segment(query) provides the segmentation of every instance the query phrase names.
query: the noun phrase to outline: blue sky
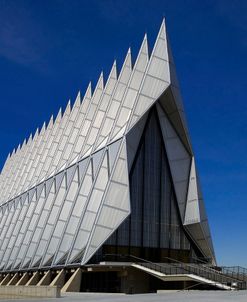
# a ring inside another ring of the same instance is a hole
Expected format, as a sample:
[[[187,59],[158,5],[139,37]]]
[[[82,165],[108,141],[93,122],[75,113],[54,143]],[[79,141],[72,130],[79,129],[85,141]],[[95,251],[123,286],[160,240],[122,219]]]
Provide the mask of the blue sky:
[[[165,16],[179,78],[193,144],[198,166],[217,257],[219,264],[247,266],[247,237],[247,99],[246,95],[247,79],[246,73],[247,67],[247,2],[243,0],[170,1],[166,0],[139,1],[135,0],[67,1],[60,0],[46,1],[23,1],[0,0],[0,140],[0,168],[2,166],[8,153],[39,127],[59,110],[60,106],[64,109],[68,99],[74,101],[78,90],[84,93],[89,80],[95,85],[101,70],[108,74],[115,58],[120,69],[129,45],[135,57],[145,32],[147,32],[151,48],[163,17]]]

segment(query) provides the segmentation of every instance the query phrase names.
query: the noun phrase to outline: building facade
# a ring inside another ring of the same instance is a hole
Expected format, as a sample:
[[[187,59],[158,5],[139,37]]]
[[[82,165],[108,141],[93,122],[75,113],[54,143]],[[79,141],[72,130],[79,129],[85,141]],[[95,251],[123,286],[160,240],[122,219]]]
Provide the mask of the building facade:
[[[114,258],[116,262],[119,256],[133,256],[156,262],[166,262],[170,259],[186,262],[201,260],[215,265],[215,256],[189,135],[174,64],[164,22],[163,21],[152,51],[148,49],[147,38],[145,34],[136,62],[132,62],[130,48],[120,71],[118,74],[115,61],[105,84],[101,73],[93,94],[89,85],[83,99],[79,93],[72,107],[69,101],[64,113],[60,110],[54,120],[52,116],[50,121],[8,156],[0,176],[0,272],[11,272],[82,266]]]

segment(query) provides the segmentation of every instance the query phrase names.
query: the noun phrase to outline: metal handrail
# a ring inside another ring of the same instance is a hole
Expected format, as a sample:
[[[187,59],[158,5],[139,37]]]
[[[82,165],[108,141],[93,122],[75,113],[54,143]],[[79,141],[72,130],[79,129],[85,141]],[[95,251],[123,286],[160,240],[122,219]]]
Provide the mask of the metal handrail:
[[[211,267],[210,267],[203,265],[199,267],[194,264],[189,263],[185,263],[175,259],[167,257],[163,257],[166,259],[171,260],[184,266],[186,266],[190,268],[192,268],[192,270],[197,269],[195,270],[203,271],[210,274],[216,274],[214,275],[224,276],[220,271],[216,270]],[[226,276],[224,277],[234,280],[232,281],[237,281],[236,279],[228,276]]]
[[[231,267],[222,266],[221,269],[224,273],[225,274],[232,274],[230,275],[235,276],[235,278],[240,280],[243,281],[247,281],[247,269],[243,267],[239,266],[229,266]]]
[[[194,263],[196,264],[192,263],[185,263],[175,259],[167,257],[163,257],[166,259],[171,260],[173,261],[181,264],[184,265],[195,268],[199,267],[198,266],[198,264]],[[203,264],[201,265],[200,266],[201,269],[203,267],[205,271],[209,271],[209,270],[214,273],[221,275],[221,272],[207,265]]]
[[[215,282],[215,283],[228,284],[236,283],[239,286],[246,287],[243,281],[233,277],[233,276],[226,275],[221,272],[214,269],[210,267],[202,266],[196,266],[195,264],[191,264],[185,263],[175,259],[167,257],[163,257],[166,259],[174,262],[165,265],[161,263],[158,264],[142,258],[132,255],[111,254],[107,254],[104,256],[115,256],[120,257],[131,258],[137,260],[139,265],[143,265],[144,267],[148,267],[157,271],[162,272],[166,274],[176,274],[181,273],[181,271],[188,273],[192,273],[197,275],[211,280]],[[167,265],[169,264],[169,268]]]

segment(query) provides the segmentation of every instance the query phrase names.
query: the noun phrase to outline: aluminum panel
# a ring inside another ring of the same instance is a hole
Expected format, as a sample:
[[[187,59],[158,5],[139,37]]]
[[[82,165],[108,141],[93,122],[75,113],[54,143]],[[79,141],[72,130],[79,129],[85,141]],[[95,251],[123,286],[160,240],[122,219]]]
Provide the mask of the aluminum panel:
[[[38,141],[39,136],[39,132],[37,128],[34,136],[32,140],[30,140],[30,146],[27,151],[28,151],[25,155],[25,160],[22,165],[22,169],[20,170],[19,168],[19,173],[16,174],[16,179],[15,183],[10,184],[10,182],[14,174],[16,173],[12,170],[17,168],[19,167],[15,167],[16,159],[17,161],[16,155],[13,159],[12,164],[13,162],[12,168],[9,173],[8,177],[6,177],[6,181],[5,181],[1,197],[2,202],[7,200],[8,195],[10,199],[10,193],[12,197],[16,196],[16,190],[18,189],[18,185],[19,183],[22,179],[24,172],[27,168],[29,161],[27,161],[27,157],[28,159],[32,156],[32,151],[36,145]],[[11,187],[11,192],[10,189],[10,185]],[[12,156],[13,158],[13,153]]]
[[[98,208],[97,213],[96,224],[91,232],[88,243],[83,254],[82,264],[87,262],[93,254],[97,251],[101,244],[107,240],[112,232],[127,218],[130,213],[130,203],[128,186],[129,186],[127,161],[126,144],[123,140],[122,144],[118,159],[113,169],[109,185],[105,191],[107,192],[101,206],[98,202]],[[114,187],[118,189],[114,191],[116,192],[122,194],[120,200],[116,199],[116,195],[111,194]],[[123,191],[119,190],[120,187],[125,187],[127,193],[123,194]],[[108,216],[108,221],[106,218],[107,212],[112,214],[112,216]]]
[[[177,89],[173,89],[172,85],[171,87],[167,88],[167,89],[161,97],[160,96],[159,102],[162,107],[165,111],[172,125],[176,131],[184,145],[185,145],[187,150],[192,154],[192,149],[186,121],[184,113],[182,109],[179,109],[182,107],[179,100],[178,95],[174,94],[174,91],[177,91]]]
[[[202,199],[202,195],[200,191],[196,173],[195,161],[193,157],[191,165],[190,180],[189,185],[187,202],[184,223],[188,228],[191,234],[197,238],[197,243],[201,249],[203,253],[207,255],[207,257],[212,258],[215,262],[215,258],[211,236],[205,209],[203,200]]]
[[[154,99],[148,96],[145,96],[140,94],[138,98],[138,99],[135,110],[135,116],[139,116],[138,117],[144,114],[150,107],[154,103]],[[131,125],[134,125],[134,122],[133,124],[131,120]],[[136,123],[136,120],[135,121]]]
[[[185,215],[184,224],[186,225],[200,222],[200,216],[199,207],[198,196],[196,179],[195,172],[194,163],[194,159],[193,157],[191,164],[190,176],[188,188],[188,192],[186,208]]]
[[[130,117],[132,108],[127,111],[125,107],[123,107],[123,104],[125,100],[126,96],[127,93],[131,86],[136,88],[137,83],[134,77],[134,74],[140,72],[144,75],[144,72],[147,66],[148,62],[148,51],[147,40],[146,35],[145,35],[136,60],[132,74],[130,78],[126,92],[121,103],[121,106],[116,115],[115,119],[116,121],[112,129],[111,133],[110,140],[115,140],[119,138],[124,134],[129,117]],[[134,101],[132,99],[133,107],[134,105],[136,101],[136,97]]]
[[[129,81],[130,75],[132,71],[131,51],[129,48],[128,51],[122,67],[119,77],[119,85],[120,83],[120,82],[126,85],[127,85],[128,81]],[[122,99],[122,95],[120,92],[119,98],[116,97],[116,93],[115,95],[116,99],[120,100]]]
[[[162,133],[164,142],[166,149],[174,186],[181,217],[182,221],[183,221],[185,213],[185,209],[187,197],[187,192],[191,160],[190,156],[183,145],[180,141],[178,136],[174,130],[174,134],[173,132],[174,137],[167,137],[167,129],[171,129],[172,127],[164,112],[158,103],[157,105],[156,103]],[[174,143],[176,146],[174,153]]]
[[[75,234],[80,222],[80,218],[83,217],[84,209],[86,205],[87,201],[87,196],[89,195],[93,182],[92,167],[91,160],[87,160],[88,163],[85,176],[82,181],[79,190],[78,194],[73,204],[70,205],[70,213],[67,221],[63,223],[61,217],[60,217],[59,221],[61,221],[61,225],[64,227],[63,234],[57,248],[50,244],[46,253],[47,254],[46,258],[48,259],[48,253],[51,257],[56,251],[53,263],[57,263],[66,255],[68,255],[69,250],[72,246],[74,235]],[[57,235],[55,233],[52,238]]]
[[[167,41],[167,40],[160,37],[157,42],[156,44],[155,55],[156,56],[159,58],[165,59],[167,61],[169,60],[170,62],[170,57],[168,56]],[[161,35],[163,31],[163,28],[161,28],[162,32],[161,31]]]
[[[154,99],[157,99],[164,91],[169,85],[169,83],[159,79],[147,75],[145,79],[142,87],[141,92],[143,94]]]
[[[45,200],[45,185],[43,184],[37,188],[36,192],[37,193],[33,195],[32,201],[29,205],[29,208],[27,214],[23,223],[22,228],[19,235],[19,239],[17,243],[19,249],[18,252],[14,266],[18,265],[19,266],[20,266],[24,259],[26,250],[27,250],[33,231],[34,232],[35,228],[35,224],[38,218]]]
[[[66,188],[66,182],[64,176],[60,189],[59,187],[55,187],[54,182],[55,184],[55,179],[49,191],[47,189],[45,198],[40,199],[39,198],[38,203],[40,207],[37,206],[35,210],[31,221],[29,227],[29,229],[32,233],[32,235],[31,235],[28,243],[28,247],[26,251],[22,266],[26,266],[28,263],[32,264],[32,259],[35,254],[38,244],[41,239],[41,236],[43,232],[47,232],[48,227],[47,222],[48,216],[49,218],[49,213],[50,211],[54,211],[53,200],[55,196],[56,192],[56,188],[60,192],[61,188]],[[42,198],[42,193],[41,196]]]
[[[95,91],[95,97],[91,100],[95,101],[95,99],[97,100],[96,104],[92,103],[91,104],[89,108],[89,110],[87,114],[87,118],[90,123],[90,127],[91,126],[91,122],[96,111],[99,100],[101,96],[102,90],[97,90],[99,91]],[[88,130],[85,134],[86,136],[87,134]]]
[[[108,227],[106,228],[116,229],[116,228],[119,224],[119,220],[122,221],[126,218],[126,211],[122,211],[116,208],[113,208],[106,205],[105,205],[102,207],[101,214],[99,217],[97,224],[103,226]],[[90,243],[93,245],[95,244]]]
[[[107,153],[105,153],[101,166],[97,175],[93,189],[91,194],[89,198],[85,213],[82,218],[81,221],[80,226],[75,235],[75,240],[68,259],[69,262],[73,262],[75,257],[75,255],[80,254],[83,249],[84,249],[90,234],[90,231],[87,231],[88,235],[86,237],[84,234],[84,239],[82,240],[80,235],[81,233],[85,234],[85,228],[86,220],[90,217],[91,217],[92,221],[94,216],[94,220],[101,204],[104,193],[104,191],[107,185],[108,181],[108,172]],[[107,172],[103,174],[106,179],[102,179],[101,174],[102,171]],[[93,221],[91,222],[93,225]],[[104,183],[104,188],[103,186]]]
[[[33,266],[38,260],[39,259],[41,260],[45,250],[46,250],[46,246],[50,239],[56,225],[58,217],[58,213],[60,212],[66,191],[67,185],[65,180],[66,178],[66,174],[65,173],[63,180],[59,189],[58,190],[57,194],[53,196],[53,205],[48,213],[44,223],[43,224],[42,232],[40,238],[39,237],[37,248],[35,252],[32,261]],[[75,173],[75,178],[77,178],[79,173]],[[51,243],[54,244],[54,241]]]
[[[129,86],[131,87],[129,88],[134,88],[135,90],[139,90],[140,87],[142,82],[143,76],[143,72],[141,72],[137,70],[136,69],[133,73],[132,78],[132,80]]]
[[[109,161],[109,166],[111,172],[113,167],[113,166],[115,162],[117,154],[118,154],[121,143],[121,140],[119,140],[109,145],[108,147]]]
[[[126,94],[125,99],[123,105],[126,107],[131,109],[132,107],[133,109],[134,102],[136,98],[137,94],[137,91],[132,89],[129,89]]]
[[[169,83],[170,83],[170,76],[169,72],[170,68],[170,64],[166,61],[156,57],[152,57],[151,61],[150,59],[150,64],[148,70],[148,75],[161,79],[166,82]]]
[[[8,247],[8,244],[13,244],[13,238],[11,238],[14,230],[14,228],[17,222],[17,220],[19,216],[20,211],[21,211],[20,199],[19,197],[16,204],[14,208],[13,206],[14,212],[12,218],[8,225],[9,225],[7,229],[6,228],[6,233],[2,242],[0,252],[0,260],[1,266],[6,264],[9,254],[11,250],[6,248]]]
[[[105,89],[100,99],[99,100],[98,105],[93,116],[92,115],[90,130],[89,130],[85,140],[84,147],[81,152],[80,157],[84,157],[87,153],[89,155],[92,151],[94,149],[89,149],[89,147],[93,147],[94,144],[96,144],[96,140],[99,134],[101,126],[106,114],[106,111],[109,105],[109,99],[115,88],[116,82],[117,81],[116,76],[117,78],[116,66],[115,61],[106,84]],[[101,110],[104,109],[104,111]]]
[[[115,100],[113,100],[110,105],[108,113],[109,118],[114,119],[115,119],[115,117],[117,113],[120,106],[120,102],[119,102]]]
[[[102,160],[103,154],[104,156],[105,150],[103,149],[99,151],[94,154],[93,154],[92,158],[93,166],[93,171],[94,177],[96,177],[98,170]]]

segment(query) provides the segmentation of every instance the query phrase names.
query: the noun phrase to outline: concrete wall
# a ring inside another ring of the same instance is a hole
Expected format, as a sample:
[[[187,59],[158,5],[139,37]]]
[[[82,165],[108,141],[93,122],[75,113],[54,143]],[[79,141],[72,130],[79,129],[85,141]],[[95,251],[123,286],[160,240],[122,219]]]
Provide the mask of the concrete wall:
[[[90,274],[91,271],[95,273],[99,272],[103,273],[110,272],[118,272],[116,277],[119,281],[117,289],[119,292],[130,294],[145,293],[150,291],[150,276],[146,273],[134,268],[128,267],[118,267],[114,269],[111,267],[93,267],[88,271],[85,272],[86,269],[80,268],[74,269],[76,268],[69,269],[30,272],[26,272],[22,275],[17,273],[11,273],[2,276],[2,281],[0,281],[0,296],[19,296],[26,297],[30,296],[35,297],[55,297],[59,287],[59,295],[61,288],[61,292],[79,292],[81,288],[82,273]],[[156,289],[162,289],[165,287],[161,286]]]
[[[8,285],[10,286],[0,286],[0,297],[9,298],[24,297],[22,298],[29,297],[44,297],[51,298],[60,297],[60,288],[56,286],[14,286]]]

